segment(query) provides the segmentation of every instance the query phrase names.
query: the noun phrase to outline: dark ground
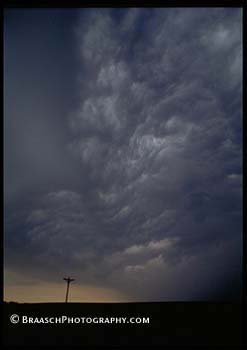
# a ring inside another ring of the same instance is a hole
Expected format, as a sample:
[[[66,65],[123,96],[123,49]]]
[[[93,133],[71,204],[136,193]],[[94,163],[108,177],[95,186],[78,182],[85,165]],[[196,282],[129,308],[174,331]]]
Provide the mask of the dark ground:
[[[4,322],[3,333],[5,345],[34,346],[42,345],[77,346],[83,347],[92,346],[97,346],[115,349],[121,346],[145,347],[149,348],[162,347],[197,348],[206,346],[211,349],[219,347],[229,347],[236,349],[241,346],[242,311],[240,303],[181,302],[157,303],[67,303],[50,303],[30,304],[4,303]],[[9,317],[13,314],[18,314],[21,319],[23,315],[34,317],[60,316],[65,315],[69,317],[150,317],[150,324],[74,324],[20,324],[11,324]]]

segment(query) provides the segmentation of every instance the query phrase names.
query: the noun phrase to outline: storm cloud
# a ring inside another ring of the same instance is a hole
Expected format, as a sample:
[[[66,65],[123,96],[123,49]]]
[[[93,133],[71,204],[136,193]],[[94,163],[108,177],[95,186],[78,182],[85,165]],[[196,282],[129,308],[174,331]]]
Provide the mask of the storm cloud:
[[[61,16],[68,25],[67,39],[59,44],[59,52],[74,58],[74,80],[69,77],[70,63],[63,63],[66,73],[56,78],[60,82],[73,84],[73,90],[58,93],[56,89],[48,91],[44,88],[27,86],[24,98],[31,92],[29,105],[22,104],[19,109],[9,106],[18,77],[11,77],[6,72],[5,125],[15,116],[16,120],[26,113],[24,120],[19,122],[14,130],[9,126],[6,132],[5,219],[5,270],[38,278],[46,283],[61,275],[71,273],[76,276],[78,283],[118,290],[134,300],[191,300],[215,298],[234,283],[233,293],[239,293],[241,269],[242,201],[242,14],[240,9],[195,8],[127,9],[92,9],[76,10],[74,14],[52,10],[29,13],[29,19],[54,17],[57,22]],[[30,115],[35,93],[41,93],[41,101],[34,118]],[[17,30],[15,21],[6,15],[6,34]],[[52,45],[44,39],[44,48],[48,57],[56,54]],[[50,28],[54,46],[59,25]],[[47,70],[40,60],[32,70]],[[25,180],[20,180],[17,173],[20,166]],[[6,60],[5,68],[17,64]],[[7,59],[14,53],[6,48]],[[47,73],[57,64],[55,58]],[[69,38],[73,50],[68,53]],[[38,76],[37,83],[46,78]],[[29,43],[25,50],[33,50]],[[12,38],[4,37],[7,44]]]

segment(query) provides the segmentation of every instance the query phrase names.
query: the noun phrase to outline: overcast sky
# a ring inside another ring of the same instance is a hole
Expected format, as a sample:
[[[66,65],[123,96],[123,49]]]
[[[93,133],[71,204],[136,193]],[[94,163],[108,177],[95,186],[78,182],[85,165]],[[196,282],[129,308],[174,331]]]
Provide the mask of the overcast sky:
[[[63,298],[63,277],[69,274],[76,278],[75,287],[78,292],[73,300],[124,301],[157,301],[222,299],[237,296],[240,289],[242,238],[242,9],[228,8],[94,9],[7,9],[4,16],[4,90],[5,252],[5,299],[32,301],[36,286],[43,287],[43,292],[51,288],[46,300],[53,300],[61,284]]]

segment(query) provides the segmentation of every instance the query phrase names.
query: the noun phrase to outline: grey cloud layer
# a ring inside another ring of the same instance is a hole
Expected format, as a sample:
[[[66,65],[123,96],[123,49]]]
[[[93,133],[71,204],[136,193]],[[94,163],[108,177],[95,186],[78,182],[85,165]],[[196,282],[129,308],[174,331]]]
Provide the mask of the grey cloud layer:
[[[242,58],[241,11],[233,9],[168,9],[84,10],[79,16],[76,31],[81,68],[78,98],[80,102],[68,119],[73,139],[68,146],[72,157],[77,157],[81,165],[81,180],[88,186],[77,193],[68,189],[47,193],[35,202],[35,208],[25,217],[27,248],[37,265],[48,264],[58,271],[61,266],[65,269],[74,269],[84,282],[97,283],[115,287],[132,294],[134,298],[142,300],[156,300],[196,298],[204,297],[213,285],[220,285],[240,272],[241,256],[241,199],[242,193],[241,172],[241,128]]]

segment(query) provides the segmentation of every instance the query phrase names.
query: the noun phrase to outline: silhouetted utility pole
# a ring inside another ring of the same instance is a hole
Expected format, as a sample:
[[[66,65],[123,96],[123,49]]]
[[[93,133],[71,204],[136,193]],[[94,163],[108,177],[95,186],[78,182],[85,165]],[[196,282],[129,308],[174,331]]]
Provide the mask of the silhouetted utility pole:
[[[66,297],[65,300],[66,304],[68,301],[69,287],[69,286],[71,282],[75,280],[76,279],[73,279],[69,277],[65,278],[63,278],[67,283]]]

